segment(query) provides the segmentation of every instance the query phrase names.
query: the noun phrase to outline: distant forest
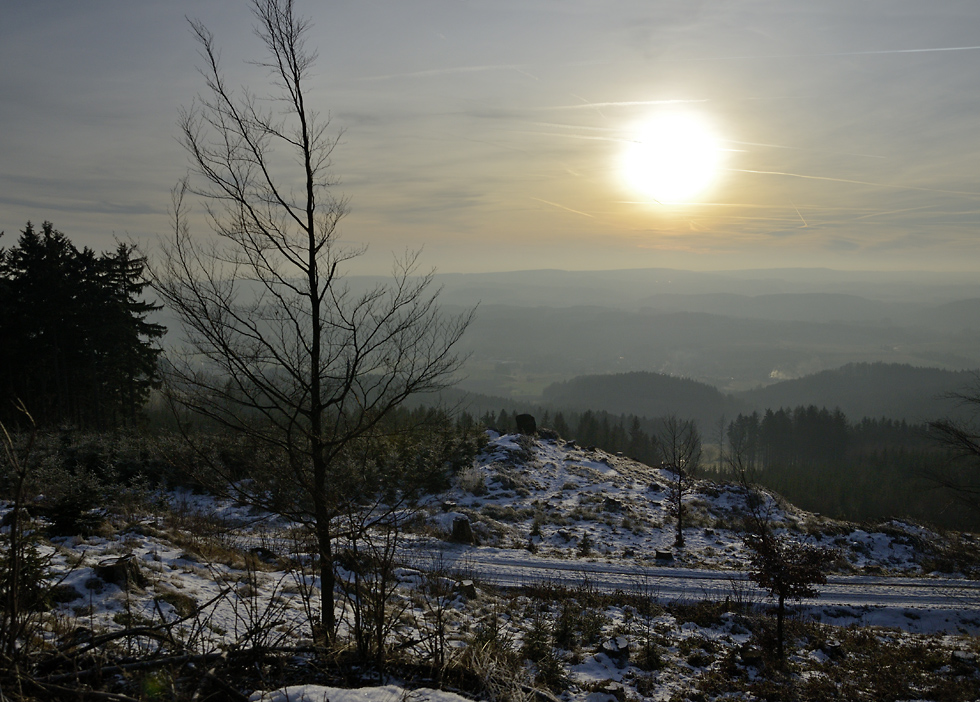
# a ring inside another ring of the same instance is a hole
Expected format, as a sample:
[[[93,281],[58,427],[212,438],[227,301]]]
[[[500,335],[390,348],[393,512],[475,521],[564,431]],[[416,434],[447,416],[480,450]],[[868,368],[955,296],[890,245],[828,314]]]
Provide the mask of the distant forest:
[[[946,397],[976,381],[976,373],[889,363],[851,363],[836,369],[823,371],[792,380],[785,380],[747,391],[725,394],[712,385],[694,380],[660,373],[642,372],[581,376],[546,387],[540,400],[543,406],[633,414],[643,417],[656,417],[671,413],[698,421],[702,428],[714,423],[718,417],[763,412],[768,408],[810,406],[838,408],[850,417],[885,417],[917,423],[926,422],[957,411],[957,406]]]

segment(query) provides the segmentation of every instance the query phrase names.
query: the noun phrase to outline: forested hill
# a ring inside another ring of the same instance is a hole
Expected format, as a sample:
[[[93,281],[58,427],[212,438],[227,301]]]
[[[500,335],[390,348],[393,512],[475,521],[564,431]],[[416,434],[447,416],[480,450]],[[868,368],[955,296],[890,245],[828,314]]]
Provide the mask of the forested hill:
[[[650,372],[586,375],[547,386],[538,400],[527,399],[519,403],[494,397],[473,404],[478,395],[459,393],[469,398],[465,405],[476,414],[503,406],[510,410],[533,411],[532,405],[567,411],[604,411],[614,415],[634,415],[651,419],[672,413],[684,418],[696,419],[704,432],[722,417],[732,418],[740,413],[810,406],[842,410],[846,416],[856,421],[864,417],[903,420],[915,423],[926,422],[945,416],[957,416],[964,411],[949,395],[968,391],[977,386],[977,374],[970,371],[951,371],[900,364],[872,363],[854,363],[838,368],[748,391],[727,395],[711,385],[688,379]]]
[[[900,364],[870,363],[853,363],[842,367],[736,394],[737,399],[751,410],[763,411],[769,408],[790,407],[814,405],[818,407],[839,408],[849,417],[886,417],[917,422],[930,420],[956,413],[957,405],[947,397],[949,393],[964,392],[976,384],[976,373],[965,371],[951,371]]]
[[[554,407],[599,410],[617,414],[630,414],[649,418],[662,416],[672,413],[684,418],[694,418],[703,426],[709,426],[723,416],[733,416],[745,409],[741,402],[721,393],[716,387],[688,379],[647,372],[633,372],[621,374],[581,376],[546,387],[541,397],[544,404]]]

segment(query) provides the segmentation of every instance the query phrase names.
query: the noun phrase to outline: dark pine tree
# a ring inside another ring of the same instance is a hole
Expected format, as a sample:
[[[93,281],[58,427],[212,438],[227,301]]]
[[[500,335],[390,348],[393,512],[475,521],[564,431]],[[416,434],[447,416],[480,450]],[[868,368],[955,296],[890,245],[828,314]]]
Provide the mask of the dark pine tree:
[[[159,307],[142,301],[144,260],[123,244],[114,253],[98,256],[90,249],[79,250],[48,221],[38,231],[28,222],[15,248],[0,250],[0,358],[0,421],[16,422],[15,402],[22,400],[40,426],[67,424],[90,429],[105,429],[135,422],[155,381],[158,350],[151,344],[166,331],[162,326],[145,321],[148,314]]]

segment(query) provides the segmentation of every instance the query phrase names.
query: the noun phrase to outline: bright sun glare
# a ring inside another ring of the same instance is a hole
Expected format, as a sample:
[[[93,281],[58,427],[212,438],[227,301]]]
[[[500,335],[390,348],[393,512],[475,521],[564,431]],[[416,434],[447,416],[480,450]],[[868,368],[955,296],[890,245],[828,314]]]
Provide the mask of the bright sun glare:
[[[671,113],[656,116],[638,125],[622,154],[621,173],[627,185],[642,196],[664,204],[690,201],[704,195],[716,179],[720,168],[723,151],[719,140],[709,123],[698,115],[690,113]]]

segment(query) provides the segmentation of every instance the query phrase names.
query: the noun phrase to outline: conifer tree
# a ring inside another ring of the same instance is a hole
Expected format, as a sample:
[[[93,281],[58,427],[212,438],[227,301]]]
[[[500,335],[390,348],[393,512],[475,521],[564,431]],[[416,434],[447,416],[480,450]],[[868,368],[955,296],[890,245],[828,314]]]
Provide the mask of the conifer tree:
[[[95,254],[90,248],[78,249],[48,221],[37,231],[29,221],[15,247],[0,250],[0,336],[5,341],[0,348],[0,420],[20,421],[14,407],[21,400],[41,427],[65,424],[92,429],[106,429],[135,422],[156,378],[157,350],[152,343],[166,331],[162,326],[147,321],[147,315],[160,308],[142,300],[144,259],[133,256],[132,248],[121,244],[114,253]]]

